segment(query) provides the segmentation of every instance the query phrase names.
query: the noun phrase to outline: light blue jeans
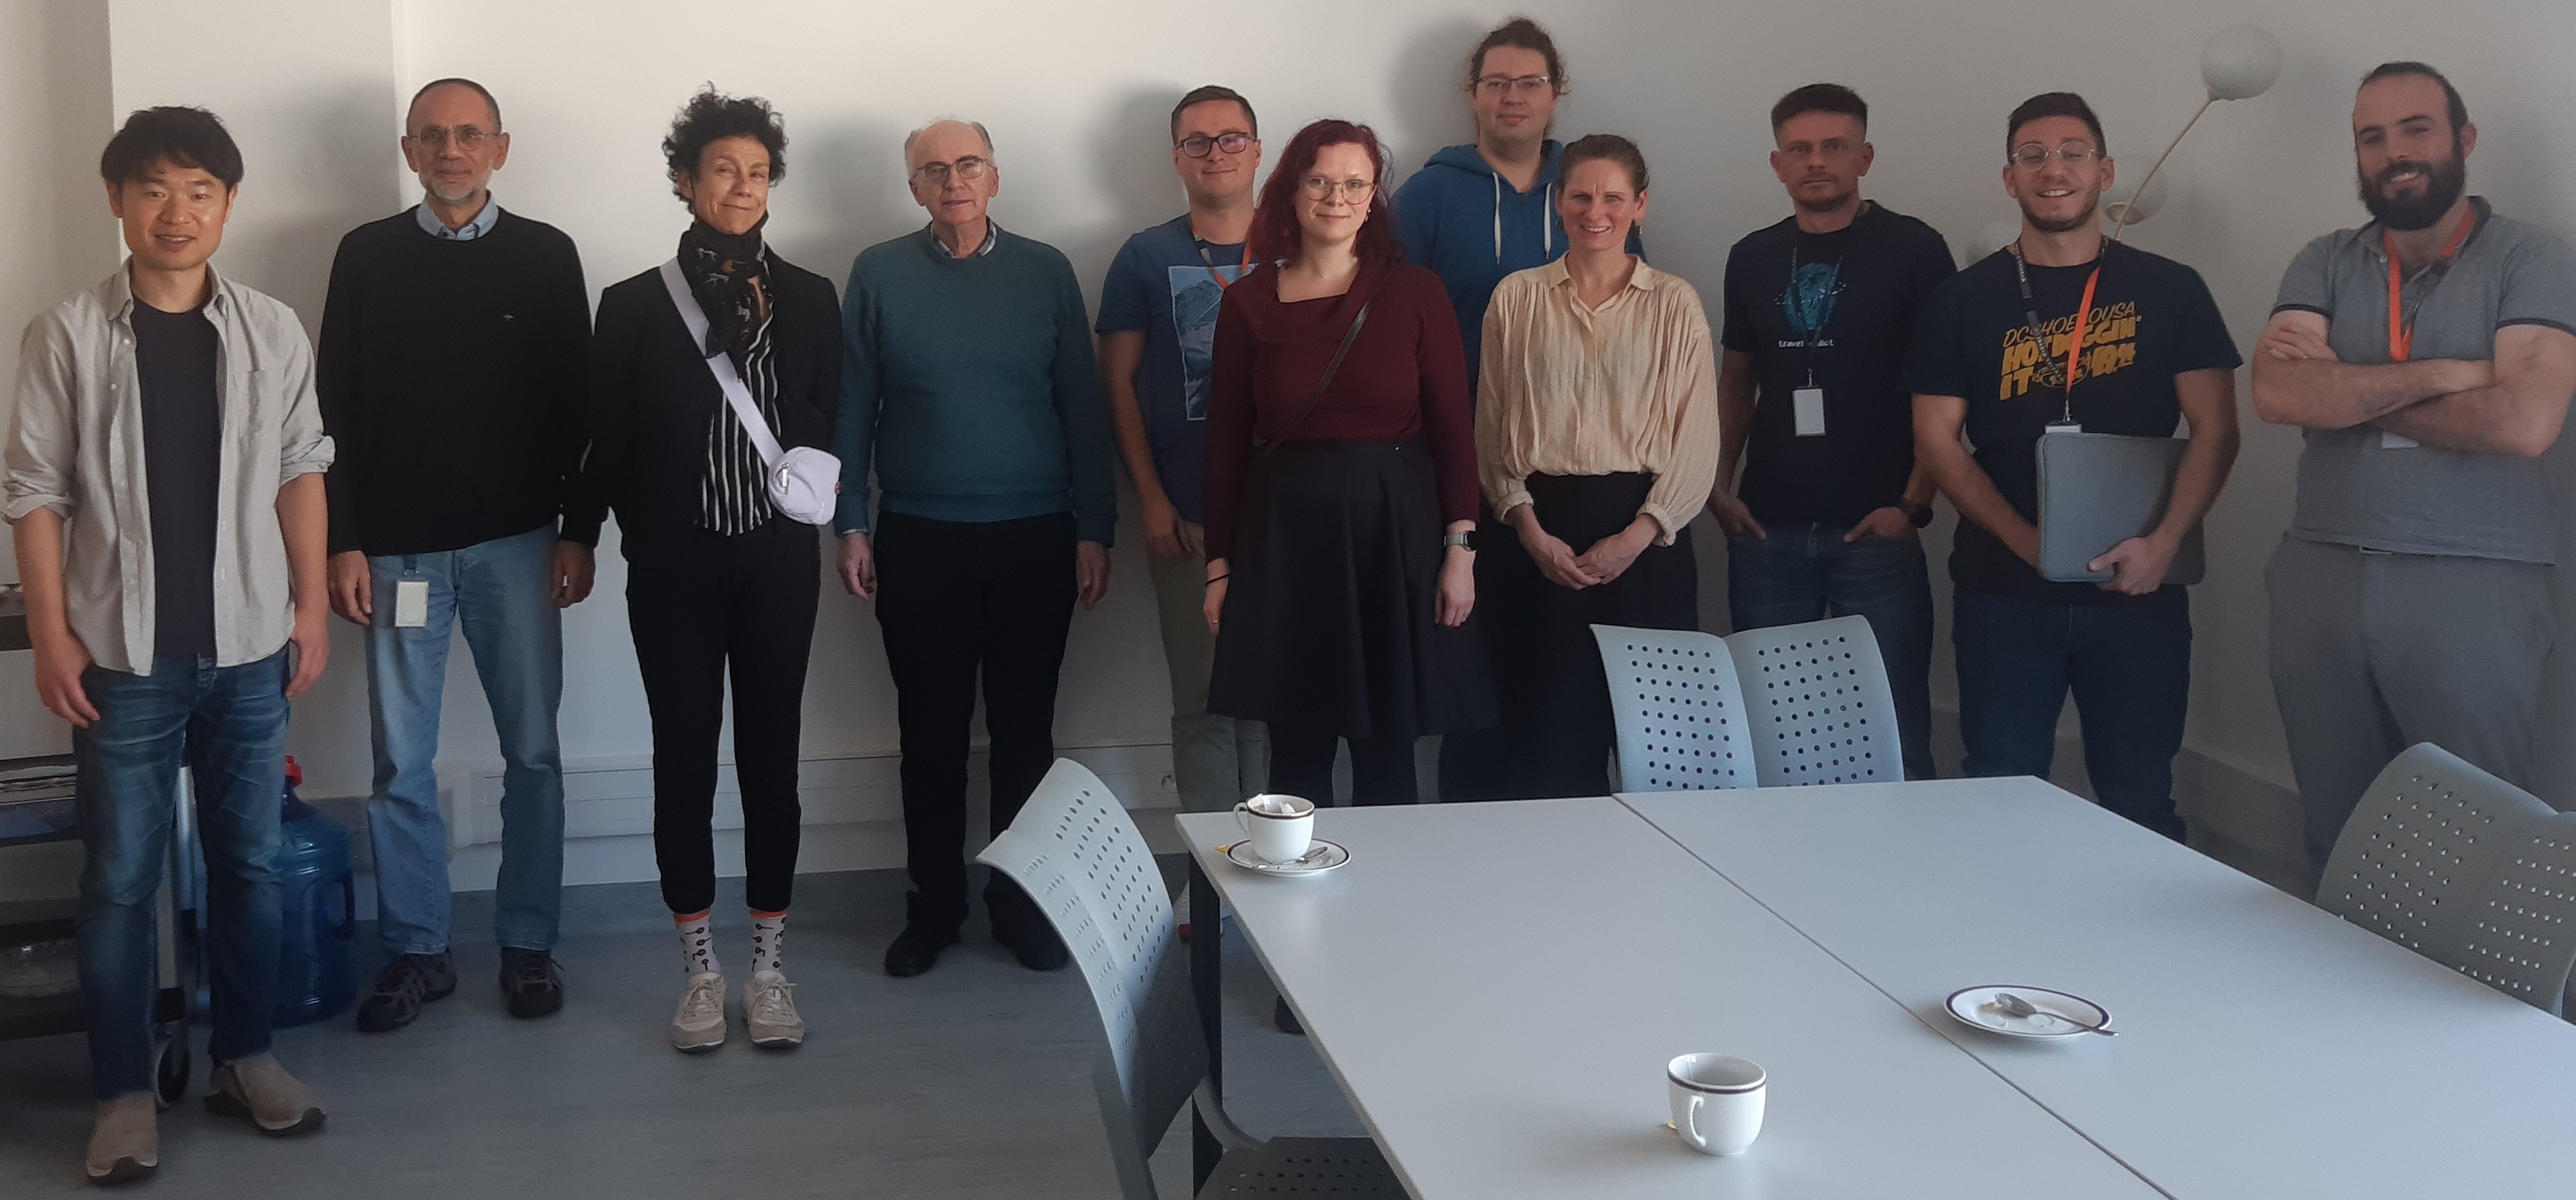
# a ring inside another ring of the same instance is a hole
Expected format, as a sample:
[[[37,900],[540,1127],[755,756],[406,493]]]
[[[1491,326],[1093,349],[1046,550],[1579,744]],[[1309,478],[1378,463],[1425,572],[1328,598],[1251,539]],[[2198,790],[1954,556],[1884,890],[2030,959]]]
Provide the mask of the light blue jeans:
[[[501,947],[551,951],[559,932],[563,829],[563,786],[557,720],[562,690],[562,625],[548,588],[556,533],[552,526],[447,552],[371,557],[373,617],[366,639],[375,779],[367,818],[377,877],[380,937],[387,955],[442,953],[450,946],[449,845],[434,768],[452,631],[461,626],[494,718],[504,763],[502,860],[496,887],[494,932]],[[395,628],[397,584],[406,577],[427,581],[427,622],[420,628]]]

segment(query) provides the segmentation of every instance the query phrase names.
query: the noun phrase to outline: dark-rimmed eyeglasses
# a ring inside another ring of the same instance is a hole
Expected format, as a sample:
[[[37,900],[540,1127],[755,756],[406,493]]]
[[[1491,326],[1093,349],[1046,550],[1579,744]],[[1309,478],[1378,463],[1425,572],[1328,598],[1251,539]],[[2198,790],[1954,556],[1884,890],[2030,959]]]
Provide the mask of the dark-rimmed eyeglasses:
[[[1546,75],[1535,75],[1512,77],[1491,75],[1477,78],[1474,89],[1485,95],[1497,97],[1509,95],[1531,98],[1552,88],[1552,79]]]
[[[1227,131],[1214,135],[1191,135],[1174,143],[1175,148],[1189,158],[1207,158],[1213,151],[1222,151],[1230,155],[1242,153],[1258,141],[1253,134],[1240,131]]]
[[[2045,168],[2053,157],[2071,168],[2081,167],[2104,157],[2102,150],[2086,143],[2069,140],[2053,150],[2035,142],[2022,144],[2011,152],[2010,161],[2024,170],[2038,171]]]
[[[990,160],[979,156],[967,156],[951,162],[931,162],[923,164],[912,172],[913,178],[934,186],[944,186],[952,176],[960,180],[973,181],[982,178],[991,167]]]
[[[450,129],[438,126],[427,126],[417,133],[406,135],[407,139],[433,149],[444,149],[452,140],[458,148],[468,151],[476,150],[495,134],[472,125],[464,125]]]

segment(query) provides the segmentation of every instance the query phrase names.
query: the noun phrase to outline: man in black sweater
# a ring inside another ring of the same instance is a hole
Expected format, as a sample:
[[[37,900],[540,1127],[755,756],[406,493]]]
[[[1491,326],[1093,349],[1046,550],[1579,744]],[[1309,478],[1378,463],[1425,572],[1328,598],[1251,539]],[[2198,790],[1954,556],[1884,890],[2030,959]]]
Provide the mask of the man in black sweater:
[[[559,1010],[563,991],[554,958],[562,867],[563,791],[556,719],[562,691],[560,611],[591,591],[598,521],[563,517],[586,437],[579,417],[590,325],[587,293],[574,243],[553,227],[501,210],[487,188],[510,150],[495,99],[479,83],[445,78],[424,86],[411,103],[402,148],[427,193],[418,207],[349,232],[334,263],[316,363],[324,423],[343,449],[328,477],[331,597],[338,615],[365,628],[375,771],[367,817],[379,888],[380,935],[390,962],[357,1012],[361,1030],[399,1029],[456,986],[449,951],[448,841],[433,768],[451,632],[461,624],[495,719],[505,765],[494,933],[501,949],[500,983],[512,1014],[528,1018]]]

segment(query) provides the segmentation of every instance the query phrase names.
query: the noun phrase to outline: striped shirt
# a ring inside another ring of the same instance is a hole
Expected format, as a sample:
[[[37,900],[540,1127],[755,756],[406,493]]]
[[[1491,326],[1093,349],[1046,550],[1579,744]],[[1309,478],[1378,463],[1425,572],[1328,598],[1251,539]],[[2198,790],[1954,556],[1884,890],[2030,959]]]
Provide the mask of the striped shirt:
[[[766,468],[758,450],[730,403],[720,403],[711,420],[706,472],[701,484],[700,527],[724,535],[744,534],[764,524],[774,512],[765,484]],[[776,318],[773,308],[764,313],[748,351],[727,351],[774,437],[780,423],[777,408],[778,383],[771,332]]]

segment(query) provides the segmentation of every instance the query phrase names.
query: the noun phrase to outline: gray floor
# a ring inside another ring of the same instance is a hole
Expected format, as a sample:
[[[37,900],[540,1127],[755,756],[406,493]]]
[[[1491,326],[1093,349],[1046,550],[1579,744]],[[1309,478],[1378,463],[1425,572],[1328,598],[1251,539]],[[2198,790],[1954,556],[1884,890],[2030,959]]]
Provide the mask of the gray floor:
[[[507,1017],[493,980],[498,955],[471,935],[489,928],[489,893],[457,896],[459,991],[402,1032],[362,1036],[347,1016],[278,1034],[279,1056],[324,1098],[330,1124],[316,1137],[276,1141],[207,1114],[197,1098],[163,1116],[161,1173],[138,1190],[158,1195],[329,1200],[393,1198],[831,1196],[1114,1198],[1118,1195],[1089,1078],[1096,1020],[1078,972],[1029,973],[990,942],[979,919],[930,975],[897,981],[877,965],[901,918],[903,882],[899,872],[862,872],[801,878],[785,951],[811,1037],[796,1052],[756,1052],[740,1036],[716,1053],[687,1057],[669,1049],[665,1029],[682,984],[676,942],[651,884],[568,889],[562,950],[569,1001],[561,1015],[528,1022]],[[92,1113],[82,1039],[72,1036],[0,1044],[0,1194],[16,1200],[90,1193],[79,1168]],[[1229,939],[1227,989],[1229,1109],[1255,1134],[1360,1135],[1359,1124],[1307,1043],[1266,1029],[1273,994],[1239,939]],[[738,881],[727,881],[718,901],[720,944],[731,976],[744,976],[749,946]],[[1165,1200],[1188,1196],[1188,1119],[1184,1115],[1155,1161]],[[205,1080],[203,1030],[198,1031],[196,1082]]]

